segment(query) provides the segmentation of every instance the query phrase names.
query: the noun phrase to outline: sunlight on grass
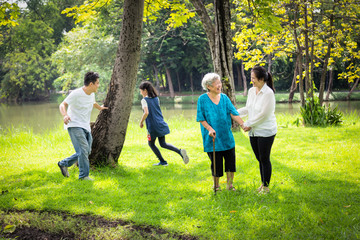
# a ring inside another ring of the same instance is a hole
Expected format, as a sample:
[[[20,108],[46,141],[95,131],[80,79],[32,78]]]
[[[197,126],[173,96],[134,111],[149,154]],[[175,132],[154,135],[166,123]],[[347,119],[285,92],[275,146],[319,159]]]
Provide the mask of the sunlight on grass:
[[[323,128],[305,128],[294,123],[300,115],[277,114],[278,131],[272,151],[273,174],[270,188],[272,193],[261,197],[254,192],[260,184],[258,164],[252,152],[247,134],[240,131],[234,133],[236,143],[237,169],[234,180],[236,192],[226,191],[226,177],[221,178],[220,183],[223,190],[214,196],[209,166],[210,162],[203,150],[199,124],[194,119],[190,120],[180,116],[174,116],[166,120],[172,132],[166,136],[166,141],[180,148],[185,148],[190,156],[190,163],[185,165],[179,155],[165,149],[159,149],[170,165],[163,167],[151,166],[158,161],[147,144],[145,129],[140,129],[137,122],[129,123],[126,139],[117,168],[104,167],[90,170],[90,176],[94,178],[94,182],[78,181],[78,168],[69,167],[70,178],[63,178],[56,164],[59,160],[72,154],[73,149],[67,132],[60,128],[40,134],[35,134],[30,130],[8,129],[0,131],[0,211],[13,209],[30,210],[65,211],[74,214],[91,214],[113,219],[131,220],[138,224],[150,225],[163,228],[169,231],[193,235],[203,239],[309,239],[358,239],[360,235],[360,151],[359,137],[360,133],[359,116],[355,114],[346,114],[342,126]],[[0,217],[0,223],[6,224],[7,219]]]

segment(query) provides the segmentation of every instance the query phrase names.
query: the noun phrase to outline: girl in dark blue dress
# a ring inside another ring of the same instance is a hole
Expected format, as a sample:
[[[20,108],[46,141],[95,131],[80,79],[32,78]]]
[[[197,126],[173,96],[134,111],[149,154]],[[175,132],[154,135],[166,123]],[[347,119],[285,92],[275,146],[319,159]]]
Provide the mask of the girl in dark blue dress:
[[[179,154],[182,158],[185,164],[189,163],[189,158],[187,154],[185,149],[179,149],[174,146],[165,142],[165,135],[171,133],[167,124],[164,120],[160,107],[160,103],[155,89],[149,81],[145,81],[140,84],[139,88],[141,95],[144,97],[141,101],[143,111],[143,115],[140,121],[140,128],[143,128],[143,123],[145,120],[148,133],[148,143],[150,147],[160,161],[159,163],[154,164],[154,166],[166,166],[169,164],[165,161],[155,143],[156,138],[158,138],[161,147],[171,150]]]

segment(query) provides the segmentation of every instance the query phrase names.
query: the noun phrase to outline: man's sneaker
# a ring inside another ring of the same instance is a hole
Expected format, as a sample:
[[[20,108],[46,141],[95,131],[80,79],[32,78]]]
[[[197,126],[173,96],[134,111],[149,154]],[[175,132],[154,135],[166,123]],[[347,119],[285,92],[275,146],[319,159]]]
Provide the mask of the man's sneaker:
[[[181,149],[180,151],[184,162],[186,165],[189,161],[189,158],[185,149]]]
[[[153,164],[153,166],[166,166],[169,164],[166,162],[161,162]]]
[[[69,175],[68,168],[64,166],[62,166],[61,167],[60,162],[58,162],[58,165],[60,169],[63,176],[65,177],[69,177]]]
[[[94,181],[95,180],[91,178],[87,176],[87,177],[80,178],[80,180]]]

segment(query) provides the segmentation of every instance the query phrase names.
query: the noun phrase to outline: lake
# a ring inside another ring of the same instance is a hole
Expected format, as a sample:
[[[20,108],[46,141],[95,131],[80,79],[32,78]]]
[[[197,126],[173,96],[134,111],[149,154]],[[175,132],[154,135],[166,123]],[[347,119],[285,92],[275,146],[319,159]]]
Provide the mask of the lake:
[[[40,133],[48,129],[58,128],[62,126],[62,117],[59,111],[59,104],[51,102],[41,102],[37,103],[31,102],[32,103],[14,104],[10,104],[0,103],[0,130],[12,127],[19,128],[27,128],[31,127],[35,133]],[[173,117],[181,114],[186,118],[193,119],[196,115],[196,104],[162,104],[162,110],[165,119]],[[332,107],[337,105],[340,110],[345,113],[349,113],[356,110],[359,115],[360,113],[360,101],[341,101],[330,103]],[[276,114],[286,113],[295,114],[299,112],[300,107],[300,103],[295,103],[291,104],[285,103],[278,103],[276,106]],[[142,115],[142,110],[140,104],[132,107],[130,121],[139,121]],[[95,108],[92,113],[91,121],[95,121],[99,111]],[[238,104],[238,108],[244,106],[244,104]]]

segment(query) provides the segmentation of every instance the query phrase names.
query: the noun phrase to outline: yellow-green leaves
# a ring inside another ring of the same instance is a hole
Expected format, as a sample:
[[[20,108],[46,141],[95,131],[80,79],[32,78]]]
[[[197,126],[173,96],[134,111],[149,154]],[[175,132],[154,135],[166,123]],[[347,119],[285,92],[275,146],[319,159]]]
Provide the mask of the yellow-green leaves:
[[[83,5],[73,7],[65,9],[62,13],[69,17],[73,17],[76,19],[75,23],[84,22],[85,22],[92,19],[98,15],[100,9],[109,5],[111,1],[112,0],[92,0],[88,1],[85,1]]]
[[[2,2],[1,4],[0,2],[0,26],[8,25],[15,26],[17,25],[17,22],[15,21],[18,17],[20,13],[18,5],[15,3]]]

